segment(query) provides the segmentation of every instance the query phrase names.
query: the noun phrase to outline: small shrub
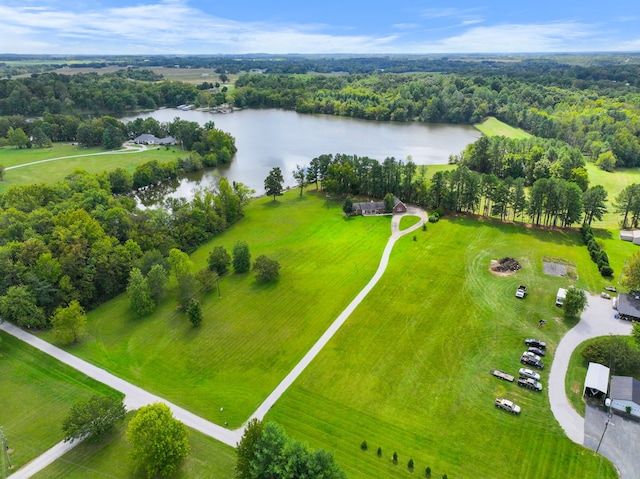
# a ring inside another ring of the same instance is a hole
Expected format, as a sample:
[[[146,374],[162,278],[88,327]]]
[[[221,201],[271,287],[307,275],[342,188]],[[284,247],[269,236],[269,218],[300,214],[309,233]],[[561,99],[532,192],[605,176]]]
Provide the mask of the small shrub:
[[[425,477],[427,478],[431,478],[431,469],[430,467],[426,467],[425,472]]]
[[[380,447],[378,447],[377,452],[377,456],[380,457],[382,456],[382,448]]]
[[[625,410],[627,414],[631,414],[632,408],[631,406],[627,406],[626,405]]]
[[[443,474],[442,479],[448,479],[448,478],[447,474]]]
[[[417,236],[415,235],[413,235],[413,241],[417,241]]]
[[[600,268],[600,272],[603,277],[612,277],[614,272],[612,268],[608,265],[604,265]]]
[[[392,456],[392,460],[394,464],[397,464],[398,460],[398,457],[397,452],[394,451]]]
[[[368,447],[366,440],[364,440],[363,442],[362,440],[361,447],[360,445],[361,450],[365,451],[369,448]]]
[[[427,225],[428,224],[424,223],[422,225],[422,231],[427,231]]]
[[[428,221],[431,223],[437,223],[439,221],[439,217],[435,215],[432,215],[431,217],[430,215]]]
[[[413,471],[414,467],[414,462],[412,458],[410,458],[407,466],[409,470]]]

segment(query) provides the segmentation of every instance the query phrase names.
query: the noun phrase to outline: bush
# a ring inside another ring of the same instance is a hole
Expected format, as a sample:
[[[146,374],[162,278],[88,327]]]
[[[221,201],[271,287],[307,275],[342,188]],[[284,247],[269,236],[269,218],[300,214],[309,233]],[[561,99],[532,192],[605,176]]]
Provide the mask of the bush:
[[[409,459],[407,467],[408,467],[408,469],[412,471],[414,468],[414,462],[412,458],[410,459]]]
[[[432,223],[437,223],[439,221],[439,217],[435,215],[430,215],[428,219],[429,222]]]
[[[366,440],[364,440],[363,442],[362,440],[361,447],[360,445],[361,450],[365,451],[369,448],[368,447]]]
[[[382,456],[382,448],[380,447],[378,447],[377,452],[377,456],[380,457]]]
[[[426,467],[425,472],[425,477],[427,478],[431,478],[431,469],[430,467]]]
[[[397,452],[394,451],[392,456],[392,460],[394,464],[397,464],[398,460],[398,457]]]

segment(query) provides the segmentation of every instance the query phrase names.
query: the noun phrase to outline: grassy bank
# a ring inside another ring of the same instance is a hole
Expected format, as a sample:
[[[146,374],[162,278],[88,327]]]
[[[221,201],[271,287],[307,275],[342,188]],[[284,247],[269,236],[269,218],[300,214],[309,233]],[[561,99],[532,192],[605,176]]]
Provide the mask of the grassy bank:
[[[493,117],[489,117],[481,123],[476,124],[473,126],[486,136],[503,136],[516,139],[524,139],[532,137],[532,135],[519,128],[515,128]]]

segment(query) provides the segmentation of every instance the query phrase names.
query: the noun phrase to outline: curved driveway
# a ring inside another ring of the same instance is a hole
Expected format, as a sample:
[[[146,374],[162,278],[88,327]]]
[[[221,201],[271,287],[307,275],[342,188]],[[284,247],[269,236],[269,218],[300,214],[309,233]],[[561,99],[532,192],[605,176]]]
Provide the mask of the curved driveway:
[[[631,333],[632,326],[630,322],[614,318],[614,312],[611,301],[595,296],[589,296],[587,305],[577,325],[564,336],[557,347],[551,368],[548,387],[550,406],[555,417],[569,438],[580,445],[584,445],[584,419],[573,408],[566,395],[565,381],[571,355],[578,345],[588,339],[601,336],[614,335],[627,335]]]
[[[192,413],[142,389],[112,374],[46,342],[12,324],[5,322],[0,325],[4,331],[91,377],[125,394],[125,404],[128,409],[135,409],[154,402],[163,402],[171,408],[175,417],[188,426],[233,447],[240,441],[245,425],[237,429],[230,430],[206,420]],[[261,419],[318,354],[377,283],[386,269],[393,246],[399,238],[420,228],[428,219],[426,213],[421,209],[409,206],[406,214],[393,215],[391,223],[391,235],[384,250],[377,270],[372,278],[311,348],[303,358],[281,382],[250,417]],[[60,443],[17,471],[11,476],[17,479],[28,478],[60,457],[80,441],[70,444]],[[401,217],[407,215],[418,216],[421,221],[404,230],[399,229]]]

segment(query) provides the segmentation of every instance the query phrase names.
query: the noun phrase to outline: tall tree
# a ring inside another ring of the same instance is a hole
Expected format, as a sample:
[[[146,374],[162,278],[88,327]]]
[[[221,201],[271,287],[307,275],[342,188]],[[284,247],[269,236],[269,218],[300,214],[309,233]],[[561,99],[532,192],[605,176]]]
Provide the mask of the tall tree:
[[[284,179],[280,167],[275,167],[270,170],[268,175],[264,181],[264,185],[267,196],[273,196],[275,202],[276,196],[283,195],[283,187]]]
[[[264,423],[256,418],[252,418],[246,425],[241,439],[237,446],[236,451],[237,460],[235,470],[235,475],[236,479],[253,479],[251,468],[251,462],[254,457],[256,444],[262,435],[264,428]]]
[[[238,241],[234,244],[233,251],[233,268],[235,273],[245,273],[249,271],[251,266],[251,256],[248,244],[243,241]]]
[[[277,261],[267,257],[266,255],[260,255],[256,260],[254,264],[253,269],[256,274],[256,278],[258,282],[270,282],[278,280],[280,275],[279,271],[280,269],[280,265]]]
[[[638,251],[627,260],[624,265],[622,269],[622,277],[620,283],[624,286],[631,290],[640,290],[640,251]]]
[[[318,183],[320,176],[320,160],[316,157],[311,160],[309,165],[307,168],[306,176],[306,180],[307,184],[315,183],[317,191],[318,187]]]
[[[103,435],[111,430],[117,421],[124,419],[126,411],[125,407],[121,398],[110,396],[93,396],[88,399],[76,402],[71,408],[67,416],[63,422],[62,428],[65,435],[64,442],[72,442],[77,439],[85,438],[90,441],[98,441]]]
[[[231,257],[223,246],[215,246],[208,256],[208,265],[210,270],[217,272],[217,274],[221,276],[227,272],[231,263]]]
[[[164,292],[164,288],[168,281],[168,271],[160,264],[154,264],[151,268],[146,277],[147,282],[151,296],[151,297],[156,304],[160,301]]]
[[[37,306],[36,299],[26,285],[10,286],[4,296],[0,297],[0,313],[4,319],[11,321],[22,327],[33,328],[41,328],[46,326],[46,321],[42,309]]]
[[[587,303],[586,293],[581,289],[576,288],[572,286],[573,287],[567,288],[566,297],[563,303],[564,312],[566,318],[578,318],[584,309]]]
[[[15,146],[16,148],[21,149],[26,147],[29,141],[28,137],[22,128],[18,128],[14,129],[13,127],[9,127],[7,134],[7,138],[9,145]]]
[[[129,278],[127,289],[127,293],[129,297],[130,304],[130,308],[136,316],[141,317],[150,314],[155,308],[155,303],[147,280],[138,268],[132,268]]]
[[[296,167],[293,171],[292,174],[298,188],[300,188],[300,196],[302,196],[303,190],[306,185],[306,178],[304,166],[296,165]]]
[[[74,300],[66,307],[59,307],[51,319],[54,335],[58,340],[64,344],[68,344],[74,342],[78,342],[81,336],[83,336],[86,330],[87,320],[84,310],[78,302]]]
[[[194,327],[198,327],[202,323],[203,317],[202,309],[200,301],[196,299],[191,299],[188,304],[186,311],[190,321]]]
[[[637,210],[640,209],[640,184],[632,184],[625,187],[616,197],[613,204],[615,213],[623,215],[622,228],[626,228],[629,227],[629,214],[632,214],[632,221]]]
[[[161,402],[141,407],[129,423],[127,433],[127,439],[130,445],[129,455],[142,471],[150,478],[160,475],[165,476],[173,474],[190,451],[189,438],[189,432],[183,423],[175,419],[169,407]]]
[[[590,225],[594,218],[595,220],[601,221],[603,216],[607,211],[606,203],[607,199],[607,192],[602,185],[596,185],[586,190],[583,194],[584,216],[583,223]]]

